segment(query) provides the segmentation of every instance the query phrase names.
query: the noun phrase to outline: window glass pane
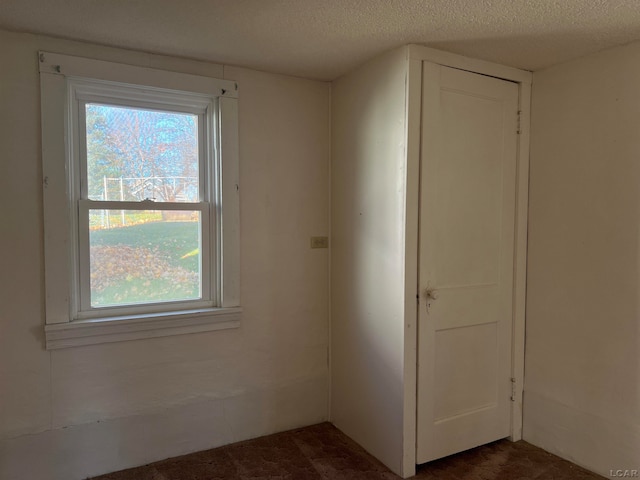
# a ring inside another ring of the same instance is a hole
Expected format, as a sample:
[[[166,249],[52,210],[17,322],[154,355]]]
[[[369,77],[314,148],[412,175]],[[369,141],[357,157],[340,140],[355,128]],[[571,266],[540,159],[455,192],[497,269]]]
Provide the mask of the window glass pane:
[[[150,211],[128,210],[90,210],[90,231],[89,235],[90,253],[90,277],[91,307],[97,307],[201,299],[201,279],[200,238],[201,220],[199,211]]]
[[[93,200],[115,200],[138,201],[148,199],[167,202],[195,202],[199,200],[198,135],[198,115],[149,110],[91,103],[86,105],[87,181],[88,188],[87,197]]]

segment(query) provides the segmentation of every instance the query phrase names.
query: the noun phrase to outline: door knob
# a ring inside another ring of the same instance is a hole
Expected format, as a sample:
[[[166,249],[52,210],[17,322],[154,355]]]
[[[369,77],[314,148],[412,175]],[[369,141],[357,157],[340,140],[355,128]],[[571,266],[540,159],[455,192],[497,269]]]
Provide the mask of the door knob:
[[[424,291],[424,295],[426,299],[431,300],[436,300],[438,297],[436,291],[436,289],[432,287],[427,287]]]

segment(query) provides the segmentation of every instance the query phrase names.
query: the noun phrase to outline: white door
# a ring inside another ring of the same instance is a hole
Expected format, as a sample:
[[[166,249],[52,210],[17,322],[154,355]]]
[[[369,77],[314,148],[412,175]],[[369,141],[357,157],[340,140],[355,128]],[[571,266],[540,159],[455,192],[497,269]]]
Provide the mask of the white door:
[[[424,62],[423,79],[420,224],[417,443],[417,463],[422,463],[509,436],[511,419],[513,284],[518,88],[516,83]]]

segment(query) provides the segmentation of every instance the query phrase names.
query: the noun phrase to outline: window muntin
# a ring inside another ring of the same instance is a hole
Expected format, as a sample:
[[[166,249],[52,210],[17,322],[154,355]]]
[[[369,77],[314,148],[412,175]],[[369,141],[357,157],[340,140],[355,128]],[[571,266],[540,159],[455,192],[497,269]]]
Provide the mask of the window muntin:
[[[77,177],[71,183],[72,234],[75,264],[72,294],[75,318],[82,319],[106,316],[181,310],[216,306],[216,223],[214,203],[218,197],[217,154],[215,131],[216,105],[211,98],[155,89],[151,92],[137,86],[80,80],[69,82],[70,142],[75,148],[70,167]],[[170,254],[167,244],[173,242],[174,251]],[[158,241],[158,235],[167,241]]]

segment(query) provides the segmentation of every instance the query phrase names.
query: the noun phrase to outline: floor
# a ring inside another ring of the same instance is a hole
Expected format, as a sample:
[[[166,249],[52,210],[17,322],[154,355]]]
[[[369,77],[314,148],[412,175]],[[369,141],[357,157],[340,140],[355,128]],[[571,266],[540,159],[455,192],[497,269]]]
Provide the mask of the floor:
[[[400,479],[328,422],[316,425],[165,460],[148,465],[97,477],[93,480],[264,480],[268,479],[289,480],[396,480]],[[507,440],[503,440],[420,466],[414,479],[431,480],[587,480],[604,478],[522,441],[514,443]]]

